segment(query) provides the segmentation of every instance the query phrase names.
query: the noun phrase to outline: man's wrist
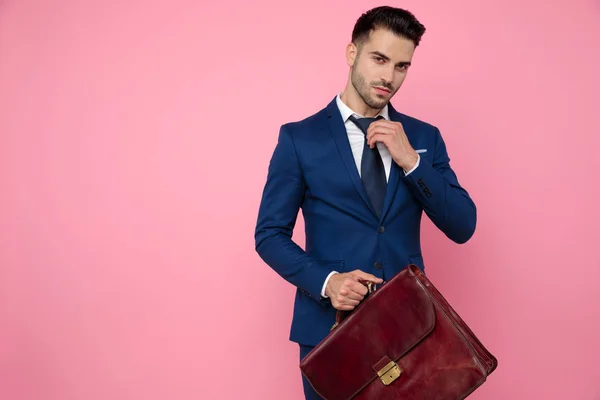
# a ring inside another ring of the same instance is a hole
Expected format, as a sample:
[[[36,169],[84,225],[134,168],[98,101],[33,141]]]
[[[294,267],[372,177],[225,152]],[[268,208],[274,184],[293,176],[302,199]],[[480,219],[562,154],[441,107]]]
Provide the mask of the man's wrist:
[[[324,282],[321,293],[321,296],[325,298],[328,298],[328,296],[326,292],[328,282],[332,275],[333,275],[339,272],[336,271],[332,271],[327,277]]]
[[[405,172],[413,170],[417,164],[419,160],[419,154],[414,151],[412,152],[414,153],[409,156],[407,161],[402,165],[401,166]]]

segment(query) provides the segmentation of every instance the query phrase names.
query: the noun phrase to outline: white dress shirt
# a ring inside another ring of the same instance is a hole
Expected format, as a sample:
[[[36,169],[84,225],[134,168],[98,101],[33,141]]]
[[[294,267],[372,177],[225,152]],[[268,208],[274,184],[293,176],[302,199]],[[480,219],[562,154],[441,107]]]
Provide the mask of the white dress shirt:
[[[361,163],[364,146],[365,135],[356,124],[349,119],[350,115],[356,118],[364,118],[364,116],[356,113],[345,104],[341,99],[340,94],[337,95],[336,102],[340,112],[346,128],[348,138],[354,158],[359,175],[361,175]],[[390,153],[385,144],[381,142],[377,142],[376,144],[384,165],[386,180],[389,180],[389,176],[391,168],[392,158]],[[334,274],[339,272],[333,270],[327,277],[323,285],[321,293],[322,297],[329,297],[325,295],[325,289],[330,277]],[[390,121],[388,110],[388,104],[377,114]],[[419,154],[414,168],[404,174],[407,175],[414,171],[419,166],[420,158]]]

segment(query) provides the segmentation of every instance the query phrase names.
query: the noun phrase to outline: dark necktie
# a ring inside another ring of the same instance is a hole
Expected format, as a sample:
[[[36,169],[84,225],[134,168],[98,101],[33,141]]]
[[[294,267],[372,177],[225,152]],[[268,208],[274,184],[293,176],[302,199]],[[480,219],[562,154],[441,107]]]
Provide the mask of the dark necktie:
[[[386,192],[387,181],[383,161],[376,145],[372,150],[367,143],[366,137],[368,128],[371,123],[384,117],[380,116],[376,118],[356,118],[350,115],[349,119],[359,127],[365,136],[361,166],[361,177],[364,187],[371,202],[376,211],[378,216],[381,216],[384,201]]]

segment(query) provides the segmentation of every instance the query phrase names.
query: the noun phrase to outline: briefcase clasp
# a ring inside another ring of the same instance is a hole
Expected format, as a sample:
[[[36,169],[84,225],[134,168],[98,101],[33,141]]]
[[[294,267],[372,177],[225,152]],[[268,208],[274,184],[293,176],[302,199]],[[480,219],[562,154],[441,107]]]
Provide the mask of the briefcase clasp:
[[[378,371],[378,375],[385,386],[389,385],[397,379],[399,378],[402,372],[401,368],[394,361],[390,361],[387,365]]]

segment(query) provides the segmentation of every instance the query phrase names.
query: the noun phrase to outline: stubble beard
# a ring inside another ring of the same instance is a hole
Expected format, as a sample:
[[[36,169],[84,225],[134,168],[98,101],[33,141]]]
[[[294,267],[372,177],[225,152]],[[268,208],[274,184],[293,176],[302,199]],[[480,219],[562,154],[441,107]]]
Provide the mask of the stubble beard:
[[[354,68],[351,75],[351,82],[355,90],[360,97],[366,105],[373,109],[381,109],[387,104],[387,100],[380,100],[373,97],[369,93],[371,89],[371,85],[367,84],[363,76]]]

